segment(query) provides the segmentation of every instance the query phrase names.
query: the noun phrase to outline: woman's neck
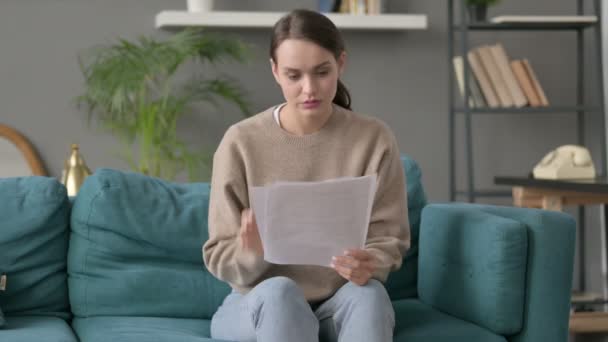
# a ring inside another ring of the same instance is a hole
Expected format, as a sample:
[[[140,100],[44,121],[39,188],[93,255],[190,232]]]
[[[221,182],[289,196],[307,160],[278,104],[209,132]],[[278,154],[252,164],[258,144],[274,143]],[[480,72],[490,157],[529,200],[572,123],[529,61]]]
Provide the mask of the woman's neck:
[[[294,135],[301,136],[311,134],[319,130],[324,126],[331,116],[333,112],[333,105],[331,106],[325,111],[321,115],[307,116],[297,113],[296,109],[287,104],[279,111],[281,128]]]

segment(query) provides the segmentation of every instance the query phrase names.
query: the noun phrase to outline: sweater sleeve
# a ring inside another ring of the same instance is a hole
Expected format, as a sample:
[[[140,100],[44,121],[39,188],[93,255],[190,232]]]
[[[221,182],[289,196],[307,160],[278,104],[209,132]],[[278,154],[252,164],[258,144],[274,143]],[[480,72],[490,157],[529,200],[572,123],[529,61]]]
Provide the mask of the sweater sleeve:
[[[256,281],[267,269],[271,265],[260,256],[243,250],[239,235],[242,210],[249,206],[248,193],[244,162],[236,141],[234,129],[229,129],[226,133],[214,155],[212,173],[208,222],[209,238],[203,247],[203,259],[208,270],[219,279],[242,287],[248,287]]]
[[[393,134],[389,130],[390,140],[390,146],[384,153],[378,167],[377,189],[372,210],[365,249],[372,253],[376,259],[376,269],[372,277],[384,283],[390,272],[400,268],[404,254],[410,246],[410,232],[407,206],[406,185],[405,175],[401,161],[398,146]]]

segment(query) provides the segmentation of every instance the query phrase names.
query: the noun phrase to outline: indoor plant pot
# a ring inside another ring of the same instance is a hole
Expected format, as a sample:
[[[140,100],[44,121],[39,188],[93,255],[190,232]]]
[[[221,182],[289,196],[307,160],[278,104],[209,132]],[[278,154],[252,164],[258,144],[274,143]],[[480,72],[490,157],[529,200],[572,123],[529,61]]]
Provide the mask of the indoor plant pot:
[[[469,18],[471,22],[482,22],[487,20],[487,15],[488,7],[494,4],[498,3],[499,0],[466,0],[465,2],[468,10]]]
[[[214,0],[187,0],[187,7],[189,12],[208,12],[213,10]]]

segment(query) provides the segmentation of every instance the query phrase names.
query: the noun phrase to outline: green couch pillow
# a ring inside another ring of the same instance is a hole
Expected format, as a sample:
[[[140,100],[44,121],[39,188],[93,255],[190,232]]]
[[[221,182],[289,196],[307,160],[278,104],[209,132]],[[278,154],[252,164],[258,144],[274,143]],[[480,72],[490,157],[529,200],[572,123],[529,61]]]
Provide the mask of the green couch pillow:
[[[524,320],[525,285],[527,258],[527,226],[518,221],[485,212],[474,206],[458,206],[451,204],[432,204],[424,208],[422,215],[423,229],[420,236],[420,266],[418,289],[421,300],[441,311],[482,326],[497,334],[510,335],[520,331]]]
[[[72,231],[68,256],[68,267],[71,308],[76,317],[105,316],[154,316],[182,318],[210,318],[230,290],[229,286],[214,278],[205,268],[202,256],[202,245],[208,239],[207,220],[209,200],[209,183],[174,183],[136,173],[99,168],[92,176],[88,177],[80,190],[74,203],[71,219]]]
[[[4,178],[0,179],[0,270],[9,275],[6,291],[0,293],[0,305],[5,315],[43,315],[54,316],[66,319],[70,317],[66,266],[69,232],[69,202],[65,187],[56,179],[49,177],[29,176],[31,177]]]
[[[6,275],[4,275],[0,270],[0,295],[5,291],[6,285]],[[1,328],[5,325],[5,321],[3,313],[1,307],[0,308],[0,328]]]

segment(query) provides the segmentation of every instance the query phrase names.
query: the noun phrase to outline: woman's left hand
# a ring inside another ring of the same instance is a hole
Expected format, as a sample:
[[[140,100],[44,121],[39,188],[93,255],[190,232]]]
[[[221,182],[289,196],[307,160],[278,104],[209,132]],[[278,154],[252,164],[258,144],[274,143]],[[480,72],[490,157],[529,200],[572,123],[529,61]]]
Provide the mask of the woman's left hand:
[[[375,270],[375,258],[372,254],[365,250],[359,249],[349,250],[345,251],[343,256],[333,256],[331,265],[342,277],[358,285],[362,286],[366,284],[372,276],[372,275]]]

